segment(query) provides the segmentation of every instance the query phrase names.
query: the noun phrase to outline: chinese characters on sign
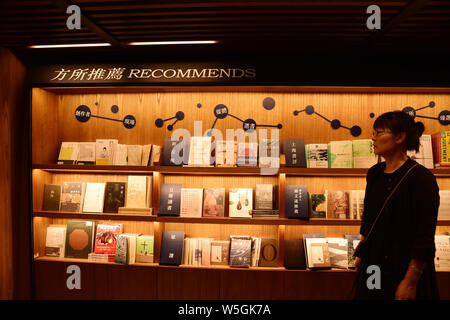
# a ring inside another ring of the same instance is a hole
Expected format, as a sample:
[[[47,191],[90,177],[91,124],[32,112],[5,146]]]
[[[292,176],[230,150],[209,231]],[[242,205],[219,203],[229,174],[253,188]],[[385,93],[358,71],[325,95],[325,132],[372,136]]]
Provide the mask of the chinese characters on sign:
[[[51,81],[62,81],[66,80],[71,81],[87,81],[110,80],[120,80],[122,79],[125,68],[111,68],[107,69],[101,68],[80,68],[71,70],[67,70],[63,68],[59,70],[55,71],[56,76],[51,79]]]

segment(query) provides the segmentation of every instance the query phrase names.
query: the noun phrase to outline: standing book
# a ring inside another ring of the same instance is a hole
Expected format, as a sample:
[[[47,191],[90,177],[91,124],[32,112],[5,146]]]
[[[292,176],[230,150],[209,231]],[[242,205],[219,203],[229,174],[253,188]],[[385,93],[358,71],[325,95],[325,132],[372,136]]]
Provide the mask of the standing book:
[[[216,166],[221,167],[232,167],[236,166],[237,162],[237,142],[233,140],[215,140],[215,162]]]
[[[306,164],[307,168],[328,168],[329,164],[328,161],[328,145],[326,144],[309,144],[305,145],[305,152]]]
[[[309,219],[309,206],[308,202],[309,198],[307,189],[307,185],[287,185],[285,193],[285,214],[286,218]]]
[[[161,188],[160,199],[158,214],[160,216],[180,216],[181,193],[182,185],[180,184],[162,184]]]
[[[355,235],[344,235],[344,238],[348,240],[348,268],[350,269],[354,269],[355,267],[355,259],[354,252],[357,246],[355,246],[361,239],[361,235],[357,234]]]
[[[434,167],[433,155],[432,140],[431,135],[427,134],[425,134],[420,137],[420,147],[418,152],[414,151],[415,150],[407,151],[407,154],[411,159],[416,161],[425,167],[429,169],[433,169]]]
[[[348,191],[340,190],[331,190],[333,191],[326,190],[327,204],[328,204],[327,213],[327,218],[332,219],[349,219],[349,195]]]
[[[117,149],[114,156],[113,163],[114,165],[119,166],[124,166],[128,165],[128,150],[127,145],[122,144],[118,144],[117,147]]]
[[[315,194],[310,194],[311,212],[311,216],[310,216],[313,220],[314,218],[325,219],[327,216],[327,199],[326,194],[317,194],[313,193]]]
[[[251,212],[253,205],[253,189],[247,188],[243,188],[237,189],[232,187],[229,191],[229,217],[244,218],[252,218]]]
[[[66,229],[66,225],[51,225],[47,227],[46,239],[45,250],[45,256],[60,257],[64,257],[65,253],[65,243]]]
[[[223,241],[213,240],[211,243],[211,255],[210,253],[211,261],[211,265],[228,265],[229,263],[229,255],[230,241]]]
[[[365,190],[350,190],[349,195],[350,195],[350,199],[349,218],[352,219],[361,219],[363,211],[364,211],[364,204]]]
[[[261,267],[277,267],[278,265],[278,240],[274,238],[266,238],[262,237],[261,240],[260,254],[259,263],[258,265]]]
[[[438,211],[438,220],[450,220],[450,190],[439,190],[440,202],[440,203]]]
[[[160,265],[180,265],[182,261],[183,250],[184,236],[184,231],[171,231],[165,230],[163,233],[162,240],[160,258]]]
[[[122,233],[123,225],[121,224],[102,224],[97,224],[95,239],[94,252],[97,254],[110,254],[115,255],[117,244],[117,238],[120,233]]]
[[[180,212],[180,216],[185,217],[201,217],[202,215],[203,191],[203,189],[199,188],[182,188],[181,191]]]
[[[259,168],[280,168],[280,143],[278,139],[260,139],[259,148]]]
[[[152,178],[148,176],[128,176],[127,190],[126,207],[131,208],[147,208],[147,192],[148,180]]]
[[[152,144],[146,144],[148,145],[143,145],[142,148],[141,166],[148,166],[150,162],[150,158],[152,146]]]
[[[154,261],[154,236],[146,235],[141,235],[136,238],[136,262],[139,263],[153,263]]]
[[[142,164],[143,145],[127,145],[127,165],[132,166],[141,166]]]
[[[252,242],[250,236],[230,236],[230,267],[250,267],[251,263],[251,246]]]
[[[254,142],[238,142],[237,145],[237,166],[248,167],[256,167],[258,163],[258,143]]]
[[[450,236],[448,235],[435,235],[435,245],[436,249],[435,260],[434,258],[436,268],[450,268]]]
[[[95,221],[90,221],[68,220],[67,224],[65,244],[65,258],[77,258],[88,259],[88,254],[93,251],[93,246],[95,234]]]
[[[190,141],[178,140],[174,140],[174,141],[170,138],[166,138],[164,141],[163,153],[163,157],[162,166],[180,166],[184,164],[188,164],[189,157]]]
[[[304,247],[303,240],[301,239],[299,240],[285,240],[284,245],[284,265],[286,269],[306,269],[306,260]]]
[[[96,139],[96,165],[113,165],[114,163],[114,158],[118,143],[118,140],[114,139]]]
[[[205,188],[203,196],[203,217],[224,217],[225,197],[225,188]]]
[[[85,196],[83,206],[83,212],[102,213],[103,209],[105,190],[105,183],[86,183],[86,189]]]
[[[445,167],[450,167],[449,145],[450,143],[450,131],[442,131],[431,135],[432,142],[433,156],[434,165],[436,168]]]
[[[255,191],[255,209],[259,210],[260,209],[270,209],[268,210],[274,209],[275,197],[275,189],[273,184],[256,184]]]
[[[286,167],[298,167],[305,168],[306,166],[305,150],[304,139],[285,139],[283,142],[283,152],[285,156],[286,163]]]
[[[328,247],[329,251],[331,267],[333,268],[346,269],[348,268],[348,240],[344,238],[327,238]]]
[[[103,212],[108,213],[118,213],[119,207],[123,207],[125,204],[125,198],[126,192],[125,194],[126,182],[106,182],[105,191],[104,208]]]
[[[353,144],[351,140],[344,140],[342,141],[331,141],[328,145],[328,156],[329,168],[353,168],[353,153],[352,146]]]
[[[79,150],[78,154],[77,163],[79,165],[94,165],[96,160],[95,156],[96,148],[96,143],[94,142],[80,142],[79,145]]]
[[[45,211],[59,211],[60,209],[61,191],[61,185],[51,184],[45,184],[44,187],[44,192],[43,205],[42,210]]]
[[[353,168],[369,168],[377,163],[377,157],[374,152],[373,141],[370,139],[363,139],[359,140],[352,140],[353,160]]]
[[[190,138],[190,148],[188,165],[190,166],[207,167],[211,166],[211,137],[206,136],[194,136]]]
[[[61,211],[70,212],[81,212],[83,195],[84,184],[79,182],[63,182],[62,185],[61,201],[60,208]]]
[[[77,142],[62,142],[61,145],[60,152],[58,158],[57,164],[76,164],[77,162],[79,150],[79,143]]]

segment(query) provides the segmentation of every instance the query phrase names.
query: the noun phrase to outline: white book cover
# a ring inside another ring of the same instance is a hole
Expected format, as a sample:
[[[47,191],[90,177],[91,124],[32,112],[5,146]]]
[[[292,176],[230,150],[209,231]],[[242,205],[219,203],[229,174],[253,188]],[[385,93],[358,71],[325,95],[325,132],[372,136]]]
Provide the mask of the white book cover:
[[[83,206],[83,212],[103,213],[103,210],[105,190],[105,183],[93,183],[87,182],[86,187],[85,196]]]
[[[330,255],[331,268],[335,268],[348,269],[348,240],[343,238],[333,238],[329,237],[331,238],[326,238]]]
[[[94,142],[80,142],[79,145],[78,159],[78,163],[90,163],[95,164],[96,159],[95,154],[96,156],[96,143]]]
[[[46,240],[45,251],[45,255],[48,256],[60,257],[64,257],[65,250],[65,246],[66,226],[54,226],[50,225],[47,229]]]
[[[433,159],[432,142],[431,135],[429,135],[425,134],[420,137],[420,147],[418,153],[413,150],[407,151],[407,155],[412,159],[416,161],[425,167],[429,169],[433,169],[434,167]]]
[[[206,137],[202,136],[193,136],[190,140],[190,147],[189,158],[188,162],[189,166],[201,166],[207,167],[211,166],[211,144],[212,138],[207,136]]]
[[[114,156],[117,148],[118,142],[118,140],[114,139],[96,139],[96,165],[113,165],[114,163]]]
[[[312,251],[311,244],[326,244],[327,242],[326,238],[307,238],[305,239],[306,249],[308,268],[314,268],[314,264],[319,262],[316,261],[317,255]]]
[[[161,153],[161,146],[153,144],[152,147],[149,166],[153,166],[160,163]]]
[[[306,163],[308,168],[328,168],[328,145],[326,144],[309,144],[305,145],[305,151]]]
[[[359,140],[352,140],[353,164],[353,168],[369,168],[376,164],[378,159],[374,152],[373,141],[370,139],[363,139]]]
[[[57,164],[76,164],[77,158],[78,160],[79,147],[79,143],[77,142],[62,142],[61,145],[60,151]]]
[[[344,140],[342,141],[331,141],[328,146],[328,160],[330,168],[353,168],[353,152],[352,148],[353,144],[351,140]]]
[[[280,168],[280,144],[278,139],[260,139],[259,148],[260,146],[259,155],[259,167],[264,168]]]
[[[237,189],[232,187],[229,191],[229,217],[246,218],[252,218],[250,211],[253,207],[253,189],[249,188],[243,188]]]
[[[127,164],[130,166],[141,166],[142,160],[142,153],[143,149],[142,145],[127,145]]]
[[[435,264],[436,268],[450,268],[450,236],[446,235],[435,235],[435,244],[436,248],[435,259]]]
[[[127,190],[126,207],[131,208],[146,208],[147,202],[147,188],[148,180],[147,182],[148,176],[128,176]]]
[[[141,235],[140,233],[122,233],[121,235],[126,237],[127,239],[127,264],[135,264],[136,262],[136,241],[137,237]]]
[[[240,166],[245,166],[256,167],[258,163],[258,143],[254,142],[238,142],[237,145],[237,165]]]
[[[128,150],[127,145],[122,144],[118,144],[117,146],[117,150],[115,154],[113,164],[119,166],[126,166],[127,164]]]
[[[350,213],[350,219],[361,219],[364,208],[364,204],[365,190],[350,190],[350,210],[349,215]]]
[[[450,220],[450,190],[440,190],[439,193],[440,199],[440,203],[438,211],[438,220]]]
[[[141,166],[148,166],[150,162],[150,158],[152,146],[152,144],[142,145],[142,151]]]
[[[233,140],[217,140],[215,144],[215,161],[217,166],[226,166],[233,167],[237,162],[237,142]]]
[[[180,216],[187,217],[202,217],[203,192],[203,188],[182,188],[181,191],[180,212]]]

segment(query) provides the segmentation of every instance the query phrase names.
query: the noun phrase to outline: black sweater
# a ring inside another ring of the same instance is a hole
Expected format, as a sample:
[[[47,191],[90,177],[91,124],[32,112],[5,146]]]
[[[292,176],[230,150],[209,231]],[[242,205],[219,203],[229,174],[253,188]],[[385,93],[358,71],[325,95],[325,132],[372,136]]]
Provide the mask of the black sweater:
[[[435,249],[434,238],[436,227],[439,204],[439,189],[434,176],[430,171],[421,165],[417,165],[402,182],[383,211],[367,242],[367,256],[361,257],[362,263],[358,277],[360,281],[357,290],[357,295],[361,298],[372,298],[393,299],[397,286],[403,279],[407,271],[411,258],[426,262],[426,267],[419,281],[416,294],[418,299],[438,298],[434,261]],[[360,232],[363,236],[367,235],[382,205],[392,190],[409,168],[417,163],[409,158],[406,162],[392,174],[384,173],[385,162],[379,163],[370,168],[368,172],[363,214]],[[369,275],[365,272],[368,265],[376,265],[380,267],[382,283],[381,290],[368,290],[365,281]],[[355,255],[361,255],[356,251]]]

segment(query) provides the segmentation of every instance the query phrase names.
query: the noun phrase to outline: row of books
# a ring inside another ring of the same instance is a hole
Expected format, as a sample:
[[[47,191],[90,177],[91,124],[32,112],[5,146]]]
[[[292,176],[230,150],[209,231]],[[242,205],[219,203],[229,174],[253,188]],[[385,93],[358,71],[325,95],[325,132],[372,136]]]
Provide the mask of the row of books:
[[[154,250],[154,235],[143,235],[136,233],[123,233],[123,225],[119,223],[102,224],[98,224],[94,221],[72,220],[68,220],[67,225],[51,225],[47,227],[45,251],[45,256],[88,259],[93,261],[112,262],[127,264],[132,264],[137,262],[146,263],[153,263]]]
[[[350,219],[361,219],[364,207],[365,190],[328,190],[321,194],[309,194],[306,185],[287,185],[285,195],[285,217],[291,218],[307,219],[311,218]],[[163,216],[202,217],[224,217],[225,199],[225,188],[183,188],[181,184],[163,184],[161,188],[160,201],[158,215]],[[229,217],[244,218],[279,218],[279,211],[277,207],[276,187],[271,184],[256,184],[255,191],[251,188],[229,188]],[[253,191],[255,195],[255,201],[253,206]]]
[[[127,264],[154,262],[154,236],[137,233],[122,233],[123,225],[119,223],[99,224],[93,221],[68,220],[67,225],[50,225],[47,229],[45,252],[46,256],[89,259],[93,261],[112,262]],[[229,241],[222,241],[211,238],[185,238],[184,231],[164,231],[161,245],[160,264],[165,265],[229,265],[233,267],[276,267],[279,263],[278,259],[279,247],[277,239],[268,237],[236,236],[231,234]],[[303,234],[303,238],[298,240],[284,240],[284,267],[289,268],[308,269],[327,268],[338,268],[343,269],[354,268],[354,250],[358,245],[361,239],[360,235],[346,235],[342,238],[332,237],[324,237],[324,234]],[[435,241],[436,249],[435,264],[437,268],[450,268],[450,232],[449,235],[435,235]]]
[[[152,214],[152,178],[148,176],[128,176],[128,182],[85,183],[79,182],[64,182],[60,185],[52,184],[44,184],[43,211],[49,211],[108,213],[141,213]],[[285,193],[285,214],[286,218],[361,219],[364,209],[365,190],[327,190],[323,193],[309,193],[307,187],[303,185],[287,185]],[[205,217],[225,217],[225,188],[183,188],[181,184],[162,184],[158,214],[162,216]],[[229,217],[250,218],[279,218],[279,212],[277,205],[277,191],[274,184],[256,184],[255,191],[251,188],[229,188]],[[440,190],[440,204],[438,216],[438,220],[450,220],[450,190]]]
[[[119,144],[118,139],[96,139],[96,142],[62,142],[58,158],[58,164],[100,165],[147,166],[159,165],[161,156],[161,146],[153,144],[141,145],[131,145]]]
[[[61,184],[44,184],[43,211],[49,211],[81,212],[100,213],[128,213],[138,211],[142,213],[151,214],[152,200],[152,177],[148,176],[128,176],[128,182],[103,182],[99,183],[95,182],[64,182]]]

